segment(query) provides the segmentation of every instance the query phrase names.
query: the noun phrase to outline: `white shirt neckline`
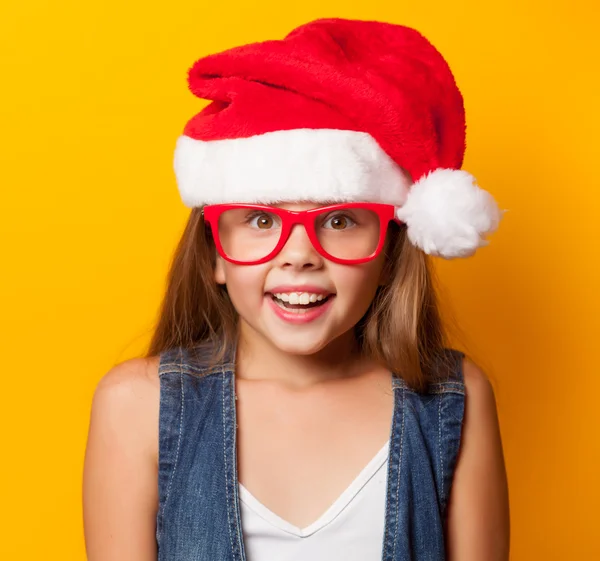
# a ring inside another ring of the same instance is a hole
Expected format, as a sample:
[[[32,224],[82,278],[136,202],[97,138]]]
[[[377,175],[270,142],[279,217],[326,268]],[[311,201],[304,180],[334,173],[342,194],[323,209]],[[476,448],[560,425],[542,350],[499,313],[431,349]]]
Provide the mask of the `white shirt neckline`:
[[[299,537],[307,537],[326,526],[332,521],[349,505],[360,490],[375,475],[388,459],[390,439],[384,445],[328,509],[315,521],[304,528],[300,528],[283,519],[260,502],[243,484],[238,483],[240,499],[245,505],[270,524],[283,531]]]

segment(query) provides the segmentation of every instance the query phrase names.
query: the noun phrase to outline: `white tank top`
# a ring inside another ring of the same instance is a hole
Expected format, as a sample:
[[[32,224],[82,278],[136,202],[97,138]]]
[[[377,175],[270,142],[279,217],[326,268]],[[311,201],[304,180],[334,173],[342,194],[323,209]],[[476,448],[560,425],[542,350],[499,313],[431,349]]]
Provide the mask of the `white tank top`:
[[[383,543],[389,440],[347,488],[319,519],[302,529],[295,526],[281,518],[262,504],[240,483],[239,488],[241,515],[245,549],[248,561],[365,561],[381,559]]]

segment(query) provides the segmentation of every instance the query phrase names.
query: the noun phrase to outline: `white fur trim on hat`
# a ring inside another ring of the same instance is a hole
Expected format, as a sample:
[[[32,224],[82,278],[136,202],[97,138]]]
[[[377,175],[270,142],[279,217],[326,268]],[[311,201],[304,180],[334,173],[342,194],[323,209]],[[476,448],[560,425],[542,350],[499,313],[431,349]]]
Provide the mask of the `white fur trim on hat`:
[[[491,195],[477,186],[474,177],[464,170],[438,168],[427,174],[413,184],[405,204],[396,210],[396,216],[407,224],[407,234],[411,242],[422,249],[425,253],[442,257],[448,259],[456,257],[467,257],[475,253],[476,249],[490,243],[483,237],[495,231],[504,212],[500,210]]]
[[[402,169],[379,145],[370,134],[359,131],[328,129],[292,129],[276,131],[249,137],[207,141],[197,140],[184,135],[177,138],[174,161],[174,167],[181,199],[186,206],[191,207],[230,202],[267,203],[302,201],[330,202],[363,201],[389,203],[400,207],[406,199],[411,181]]]

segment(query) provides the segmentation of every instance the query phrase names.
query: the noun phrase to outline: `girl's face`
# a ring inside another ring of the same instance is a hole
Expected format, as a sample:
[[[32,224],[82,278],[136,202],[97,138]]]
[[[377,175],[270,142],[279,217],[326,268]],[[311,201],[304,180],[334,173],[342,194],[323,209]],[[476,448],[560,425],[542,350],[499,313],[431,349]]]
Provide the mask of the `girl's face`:
[[[281,351],[292,354],[309,355],[325,349],[330,343],[353,328],[366,312],[373,299],[381,278],[385,256],[383,251],[374,259],[365,263],[349,265],[336,263],[325,258],[316,251],[302,225],[294,225],[289,238],[279,253],[270,261],[256,265],[239,265],[231,263],[217,255],[215,270],[215,279],[217,283],[226,285],[229,296],[242,322],[242,333],[249,328]],[[305,210],[324,205],[314,204],[281,204],[281,208],[293,210]]]

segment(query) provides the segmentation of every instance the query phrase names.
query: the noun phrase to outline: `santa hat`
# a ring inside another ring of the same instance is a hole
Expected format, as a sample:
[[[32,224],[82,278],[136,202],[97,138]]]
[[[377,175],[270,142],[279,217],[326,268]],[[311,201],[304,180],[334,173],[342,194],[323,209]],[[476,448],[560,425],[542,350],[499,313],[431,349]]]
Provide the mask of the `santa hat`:
[[[174,164],[179,191],[184,204],[189,207],[228,202],[272,203],[302,201],[326,202],[363,201],[395,204],[397,218],[406,223],[408,239],[426,253],[447,258],[471,256],[477,248],[488,244],[484,237],[496,230],[502,214],[491,195],[477,186],[474,177],[461,169],[465,148],[465,118],[463,100],[447,62],[426,38],[412,28],[384,22],[329,18],[309,22],[291,31],[284,39],[247,44],[201,58],[188,71],[188,87],[198,97],[213,101],[188,121],[176,144]]]

